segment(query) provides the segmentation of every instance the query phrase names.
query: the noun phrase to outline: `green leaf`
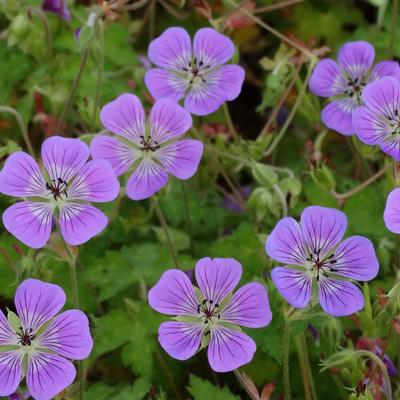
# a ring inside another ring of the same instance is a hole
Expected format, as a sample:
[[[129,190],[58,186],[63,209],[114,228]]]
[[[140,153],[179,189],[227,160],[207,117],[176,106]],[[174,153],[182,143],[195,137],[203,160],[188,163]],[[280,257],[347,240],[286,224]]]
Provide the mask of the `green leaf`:
[[[227,387],[222,388],[214,386],[211,382],[202,379],[194,375],[190,374],[190,386],[186,388],[191,395],[192,395],[194,400],[240,400],[240,397],[233,395]]]

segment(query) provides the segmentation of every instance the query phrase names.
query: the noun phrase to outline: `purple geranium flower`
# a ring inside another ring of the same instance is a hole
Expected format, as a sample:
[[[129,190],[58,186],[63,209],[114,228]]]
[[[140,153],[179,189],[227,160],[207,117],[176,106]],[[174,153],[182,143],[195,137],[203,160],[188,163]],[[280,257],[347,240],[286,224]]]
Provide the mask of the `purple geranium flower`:
[[[17,289],[15,297],[15,304],[18,315],[9,312],[8,320],[0,309],[0,396],[6,396],[14,394],[24,376],[30,395],[36,400],[48,400],[67,387],[74,381],[76,374],[75,367],[70,360],[81,360],[88,357],[93,347],[93,342],[90,334],[88,318],[80,310],[69,310],[57,315],[65,304],[66,297],[64,291],[59,286],[34,279],[27,279]]]
[[[332,99],[325,107],[322,112],[321,119],[327,127],[336,131],[344,135],[352,135],[354,131],[352,123],[352,115],[355,109],[362,104],[362,91],[367,84],[385,76],[393,76],[400,80],[400,68],[398,63],[394,61],[386,61],[377,63],[374,67],[372,67],[375,55],[374,46],[364,41],[348,42],[339,50],[338,59],[338,63],[330,59],[323,59],[316,66],[311,77],[309,85],[311,91],[318,96]]]
[[[312,293],[313,280],[315,279],[318,288],[320,304],[324,311],[335,316],[344,316],[349,315],[362,309],[364,305],[364,299],[360,290],[348,280],[368,281],[374,278],[378,273],[379,265],[373,245],[369,239],[361,236],[352,236],[342,241],[347,225],[347,219],[344,213],[335,209],[316,206],[309,206],[302,212],[300,224],[292,218],[288,217],[281,219],[266,240],[266,252],[272,258],[287,265],[274,268],[271,274],[274,284],[285,299],[294,307],[303,308],[309,304]]]
[[[387,229],[393,233],[400,234],[400,188],[396,188],[390,192],[387,198],[387,200],[383,218]]]
[[[353,115],[353,123],[354,129],[360,140],[367,144],[380,146],[381,150],[393,157],[396,161],[400,161],[400,82],[396,79],[392,77],[386,77],[368,85],[363,92],[362,97],[364,106],[357,108]]]
[[[203,144],[197,140],[176,140],[192,127],[192,119],[189,112],[170,99],[161,99],[155,103],[150,113],[148,130],[146,126],[145,115],[141,102],[134,94],[123,94],[113,101],[104,106],[100,114],[100,118],[104,126],[119,137],[100,136],[94,139],[91,144],[91,152],[94,159],[104,159],[110,162],[117,176],[121,175],[133,166],[135,170],[127,182],[126,192],[128,197],[134,200],[142,200],[151,196],[167,184],[169,173],[178,178],[184,180],[191,178],[197,170],[203,151]]]
[[[227,37],[210,28],[203,28],[197,31],[194,37],[192,48],[191,38],[185,29],[177,27],[173,27],[166,30],[162,35],[151,42],[148,53],[149,59],[159,68],[151,69],[146,73],[145,82],[150,92],[155,99],[166,97],[178,101],[185,97],[184,106],[189,112],[195,115],[207,115],[215,111],[227,100],[233,100],[239,96],[244,79],[245,73],[243,68],[237,65],[224,65],[233,57],[235,49],[231,40]]]
[[[16,152],[9,157],[0,173],[0,192],[9,196],[24,197],[25,201],[19,202],[6,209],[3,215],[3,222],[7,230],[26,245],[35,248],[42,248],[48,241],[51,233],[53,222],[53,217],[56,216],[61,233],[67,243],[77,245],[84,243],[104,229],[108,222],[106,215],[98,209],[89,204],[89,202],[107,202],[116,198],[119,192],[119,183],[109,163],[103,160],[95,160],[87,161],[89,157],[89,147],[78,139],[70,139],[54,136],[44,141],[42,147],[43,172],[32,157],[24,152]]]
[[[65,20],[68,21],[71,19],[71,15],[69,9],[68,10],[67,0],[44,0],[42,4],[42,8],[44,11],[53,13],[61,17]]]
[[[228,258],[203,258],[197,262],[195,269],[195,275],[199,288],[194,288],[188,276],[182,271],[174,269],[164,273],[159,281],[150,291],[148,297],[150,306],[157,311],[169,315],[176,315],[176,321],[161,323],[159,330],[159,341],[164,350],[172,357],[181,360],[189,359],[197,352],[208,345],[208,359],[213,370],[219,372],[226,372],[231,371],[251,361],[256,349],[256,344],[252,339],[241,331],[239,325],[252,328],[264,327],[271,321],[272,315],[269,305],[267,293],[263,285],[259,283],[248,283],[232,294],[242,275],[242,267],[236,260]]]

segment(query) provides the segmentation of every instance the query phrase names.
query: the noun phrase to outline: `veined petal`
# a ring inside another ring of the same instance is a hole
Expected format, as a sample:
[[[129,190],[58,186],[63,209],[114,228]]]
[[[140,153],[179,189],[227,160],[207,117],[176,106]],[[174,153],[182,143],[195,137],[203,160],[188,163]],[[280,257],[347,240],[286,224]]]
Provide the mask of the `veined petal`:
[[[200,116],[204,116],[213,113],[226,101],[224,93],[218,91],[215,84],[210,84],[206,82],[198,86],[192,87],[188,93],[186,97],[184,102],[184,106],[191,114]]]
[[[357,107],[357,103],[353,99],[349,98],[345,98],[343,99],[336,100],[327,104],[322,111],[321,116],[322,121],[328,128],[333,130],[346,136],[354,135],[354,131],[352,123],[352,114]]]
[[[343,85],[346,83],[342,74],[342,72],[336,62],[330,59],[324,59],[319,61],[314,70],[312,74],[310,79],[309,86],[311,92],[318,96],[323,97],[331,97],[342,92],[347,88]]]
[[[186,315],[197,316],[198,312],[197,311],[198,301],[191,282],[187,275],[182,271],[176,269],[172,269],[163,274],[158,282],[149,292],[148,297],[149,305],[158,312],[170,315]]]
[[[398,80],[400,80],[400,66],[398,62],[396,61],[381,61],[376,64],[371,72],[370,81],[374,80],[379,79],[386,76],[391,76],[397,79]]]
[[[139,156],[139,151],[129,147],[117,139],[109,136],[97,136],[91,143],[90,148],[93,159],[102,159],[108,161],[112,167],[116,176],[120,176],[127,171]]]
[[[104,213],[95,207],[87,204],[69,202],[60,209],[59,222],[61,233],[66,242],[71,245],[79,245],[86,242],[103,231],[108,223],[108,218]]]
[[[52,226],[53,209],[49,203],[33,202],[24,201],[15,204],[6,209],[2,217],[5,228],[19,240],[31,248],[42,248],[48,241],[50,237]]]
[[[41,197],[46,196],[46,185],[42,174],[37,163],[31,156],[24,152],[16,152],[8,157],[0,174],[0,192],[6,195],[18,197]]]
[[[28,359],[26,381],[29,392],[33,398],[43,400],[49,400],[55,397],[60,392],[73,383],[76,375],[76,371],[74,365],[66,359],[55,354],[40,352],[33,352]]]
[[[242,273],[242,267],[239,262],[231,258],[213,258],[205,257],[198,261],[195,268],[195,277],[201,291],[205,299],[209,301],[212,300],[214,304],[219,303],[236,287],[240,280]]]
[[[168,175],[160,166],[150,159],[143,159],[141,163],[128,180],[126,188],[126,195],[133,200],[142,200],[150,197],[166,185],[168,181]]]
[[[107,104],[101,109],[100,115],[100,119],[104,127],[115,134],[123,137],[139,145],[141,141],[141,136],[144,136],[145,132],[145,115],[143,107],[138,97],[132,94],[125,93]]]
[[[393,135],[396,137],[390,138],[392,137],[387,137],[387,139],[381,143],[380,142],[380,147],[382,151],[394,158],[396,161],[400,161],[400,138],[397,134],[397,136]]]
[[[18,387],[21,380],[22,374],[22,354],[16,351],[7,351],[5,352],[0,352],[0,396],[6,396],[10,395],[16,391]]]
[[[203,150],[203,144],[197,140],[180,140],[163,147],[157,151],[157,157],[168,172],[178,178],[183,180],[191,178],[196,172],[202,156]]]
[[[390,117],[392,118],[397,117],[395,111],[400,109],[400,82],[396,79],[390,76],[388,76],[371,83],[363,90],[362,97],[363,101],[368,108],[373,110],[378,114],[386,118]]]
[[[386,227],[390,231],[397,234],[400,234],[400,188],[396,188],[390,192],[387,198],[386,205],[383,217]]]
[[[120,185],[110,164],[106,160],[96,159],[97,160],[92,160],[85,164],[77,173],[69,188],[67,189],[69,201],[70,200],[78,199],[93,202],[106,202],[114,200],[118,196]]]
[[[10,325],[7,319],[2,311],[0,309],[0,346],[5,345],[16,345],[18,342],[18,338],[16,334]]]
[[[57,316],[46,329],[39,338],[39,346],[49,349],[62,356],[74,360],[81,360],[86,358],[89,356],[93,346],[93,341],[90,332],[88,319],[82,311],[78,310],[68,310]]]
[[[272,318],[272,313],[269,304],[267,292],[263,284],[251,282],[243,286],[237,291],[235,293],[221,313],[221,321],[225,321],[244,326],[254,328],[260,328],[268,325]]]
[[[54,136],[45,140],[42,145],[42,157],[43,163],[51,179],[57,180],[59,178],[67,182],[74,176],[81,167],[85,164],[89,157],[89,148],[85,143],[78,139],[65,138],[58,136]]]
[[[192,323],[176,322],[170,321],[172,322],[165,322],[160,325],[158,335],[159,333],[158,339],[163,349],[172,357],[179,360],[186,360],[193,356],[198,350],[200,346],[202,336],[203,328],[201,324]]]
[[[169,98],[177,102],[184,96],[188,83],[183,77],[172,71],[160,69],[161,68],[154,68],[146,72],[145,78],[145,82],[146,86],[154,99]]]
[[[375,110],[370,109],[366,107],[358,107],[354,112],[352,118],[354,130],[357,135],[362,142],[371,145],[379,144],[383,142],[386,138],[390,137],[392,131],[389,124],[385,123],[383,119],[379,117]]]
[[[66,299],[65,293],[61,287],[57,285],[48,283],[35,279],[28,279],[23,281],[17,289],[15,296],[15,303],[17,312],[24,329],[29,330],[31,329],[34,334],[41,326],[52,318],[61,310],[65,303]]]
[[[275,267],[271,273],[271,277],[275,285],[278,290],[288,303],[297,308],[304,308],[309,304],[311,296],[312,286],[312,278],[305,272],[283,267]]]
[[[217,372],[230,372],[250,362],[251,361],[256,350],[256,344],[249,336],[241,332],[218,326],[217,328],[211,330],[211,339],[208,348],[208,359],[212,369]]]
[[[364,298],[362,292],[353,283],[331,278],[321,277],[319,283],[319,297],[321,306],[325,312],[334,316],[347,316],[359,311],[364,307]]]

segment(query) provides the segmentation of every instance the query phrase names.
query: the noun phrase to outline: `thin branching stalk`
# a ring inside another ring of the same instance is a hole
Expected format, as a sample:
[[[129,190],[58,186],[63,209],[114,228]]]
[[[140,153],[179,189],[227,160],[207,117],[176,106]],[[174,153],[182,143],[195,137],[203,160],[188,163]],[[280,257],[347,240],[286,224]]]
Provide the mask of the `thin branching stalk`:
[[[289,367],[290,345],[290,320],[288,316],[285,316],[284,326],[283,339],[283,357],[282,362],[283,370],[284,400],[291,400],[290,380]]]
[[[303,349],[303,344],[299,334],[295,337],[295,341],[296,347],[298,357],[300,370],[303,382],[304,392],[304,396],[305,400],[313,400],[309,378],[308,373],[306,367],[305,355]]]
[[[279,199],[281,205],[282,211],[282,216],[285,217],[288,215],[288,209],[286,200],[284,195],[280,187],[276,184],[274,184],[273,187],[274,190]]]
[[[306,0],[284,0],[272,5],[256,8],[253,12],[254,14],[258,14],[267,13],[272,11],[281,10],[282,8],[286,8],[305,1]]]
[[[225,102],[222,107],[223,109],[224,114],[226,122],[228,126],[228,128],[234,139],[238,138],[236,137],[238,136],[232,120],[227,103]]]
[[[190,251],[192,256],[194,257],[194,242],[191,217],[189,202],[188,195],[185,184],[182,180],[181,182],[181,186],[184,204],[186,217],[187,232],[189,237],[190,243]]]
[[[251,400],[260,400],[259,396],[255,396],[257,395],[253,394],[253,390],[251,390],[246,381],[239,370],[237,369],[233,370],[234,374],[241,385],[245,390]]]

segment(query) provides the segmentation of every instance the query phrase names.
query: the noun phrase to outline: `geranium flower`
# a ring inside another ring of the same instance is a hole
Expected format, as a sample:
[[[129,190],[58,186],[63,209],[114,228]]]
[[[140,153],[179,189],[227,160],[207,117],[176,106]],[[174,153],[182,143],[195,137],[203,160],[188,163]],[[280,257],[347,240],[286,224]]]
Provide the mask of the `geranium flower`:
[[[394,61],[387,61],[379,62],[373,68],[373,63],[375,55],[375,51],[372,45],[365,41],[347,42],[339,51],[338,56],[338,63],[331,59],[322,59],[316,66],[314,70],[309,83],[309,87],[312,92],[318,96],[328,98],[331,100],[325,107],[322,112],[321,119],[326,126],[344,135],[350,135],[354,134],[352,122],[352,115],[356,108],[362,105],[362,92],[366,85],[385,76],[393,76],[400,80],[400,68],[398,63]]]
[[[294,308],[305,308],[310,302],[313,289],[313,281],[316,281],[321,306],[324,311],[334,316],[344,316],[349,315],[362,309],[364,305],[363,295],[359,288],[348,280],[368,281],[374,278],[378,273],[379,265],[372,242],[367,238],[360,236],[352,236],[342,241],[347,225],[347,219],[344,213],[335,209],[316,206],[309,206],[302,211],[300,224],[292,218],[288,217],[281,219],[266,240],[266,252],[273,259],[286,265],[273,268],[271,275],[273,282],[281,294]]]
[[[227,100],[233,100],[239,96],[244,79],[245,73],[243,68],[237,65],[224,65],[233,57],[235,49],[231,40],[227,37],[210,28],[203,28],[197,31],[194,37],[192,48],[191,38],[185,29],[178,27],[173,27],[166,30],[162,35],[151,42],[148,53],[148,57],[158,68],[151,69],[146,73],[145,80],[146,85],[152,95],[156,99],[167,97],[177,101],[184,99],[184,107],[191,113],[195,115],[207,115],[215,111]]]
[[[104,127],[119,137],[99,136],[91,142],[91,152],[94,159],[104,159],[110,162],[117,176],[121,175],[133,167],[134,171],[127,182],[126,191],[127,196],[134,200],[141,200],[152,196],[168,183],[168,172],[179,179],[185,180],[191,178],[197,170],[203,151],[203,144],[197,140],[176,140],[192,127],[192,119],[188,111],[169,99],[161,99],[155,103],[150,113],[148,130],[146,126],[145,115],[141,102],[134,94],[124,94],[103,107],[99,115]]]
[[[44,0],[42,4],[42,7],[43,11],[50,12],[55,14],[61,17],[65,20],[67,21],[71,20],[71,15],[68,7],[67,0]]]
[[[18,202],[7,209],[3,215],[3,223],[7,230],[26,245],[33,248],[41,248],[48,242],[51,233],[54,217],[65,241],[72,245],[78,245],[84,243],[104,229],[108,222],[106,215],[98,209],[92,206],[89,202],[107,202],[115,199],[119,192],[119,183],[109,163],[103,160],[95,160],[87,161],[89,157],[89,147],[78,139],[70,139],[54,136],[44,141],[42,147],[43,171],[31,156],[24,152],[13,153],[6,161],[3,169],[0,173],[0,192],[6,195],[25,198],[23,202]]]
[[[368,85],[363,92],[362,97],[364,106],[357,108],[353,115],[353,123],[355,131],[360,140],[369,145],[378,145],[382,151],[388,154],[396,160],[400,162],[400,82],[396,79],[392,77],[386,77]]]
[[[219,372],[226,372],[231,371],[251,361],[256,350],[256,344],[252,339],[241,331],[239,325],[252,328],[259,328],[268,325],[272,317],[266,290],[261,283],[248,283],[232,294],[242,275],[242,267],[236,260],[228,258],[203,258],[197,262],[195,269],[195,276],[199,288],[194,288],[188,276],[182,271],[175,269],[170,270],[164,273],[159,281],[149,292],[148,298],[150,306],[157,311],[164,314],[177,316],[175,321],[165,322],[160,325],[158,339],[164,350],[172,357],[179,360],[184,360],[188,359],[201,349],[208,345],[208,360],[213,370]]]
[[[7,396],[14,393],[24,377],[30,394],[36,400],[48,400],[67,387],[75,380],[76,370],[71,360],[81,360],[88,357],[93,347],[93,343],[90,333],[88,319],[84,313],[78,310],[69,310],[58,314],[64,305],[66,300],[65,292],[57,285],[47,283],[34,279],[27,279],[18,288],[15,295],[15,305],[18,316],[12,313],[8,320],[0,309],[0,396]]]

